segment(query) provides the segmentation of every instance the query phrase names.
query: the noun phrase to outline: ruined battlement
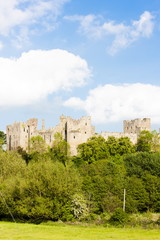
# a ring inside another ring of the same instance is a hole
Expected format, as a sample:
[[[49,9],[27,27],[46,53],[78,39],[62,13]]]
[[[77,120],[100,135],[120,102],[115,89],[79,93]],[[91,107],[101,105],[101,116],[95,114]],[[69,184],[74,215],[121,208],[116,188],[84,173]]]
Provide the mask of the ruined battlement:
[[[145,130],[152,132],[151,131],[151,119],[149,118],[144,118],[142,119],[138,118],[134,120],[125,120],[123,121],[124,133],[133,134],[131,133],[138,134],[142,131]]]
[[[78,145],[87,141],[87,139],[93,136],[94,136],[95,132],[95,127],[91,125],[91,117],[84,117],[84,116],[80,119],[72,119],[71,117],[67,117],[66,121],[67,135],[66,137],[67,141],[70,145],[71,149],[71,153],[74,155],[78,154],[77,153],[77,149]]]
[[[32,126],[36,128],[37,128],[38,123],[38,119],[37,118],[34,118],[27,120],[27,124],[28,126]]]
[[[37,130],[38,123],[38,119],[34,118],[30,119],[25,122],[16,122],[6,127],[7,139],[7,150],[16,150],[18,146],[22,147],[24,150],[28,151],[29,147],[29,139],[33,136],[39,135],[46,141],[47,145],[52,146],[54,140],[54,136],[56,132],[61,133],[62,137],[67,141],[71,148],[71,154],[72,156],[77,154],[77,149],[78,145],[87,141],[91,137],[95,136],[95,127],[91,123],[91,116],[84,116],[79,119],[72,119],[69,115],[68,117],[61,115],[59,120],[59,124],[55,127],[50,127],[47,131],[45,128],[45,122],[46,121],[42,120],[42,126],[41,130]],[[149,118],[145,118],[141,119],[138,118],[134,120],[127,120],[123,121],[124,132],[101,132],[101,136],[107,140],[109,136],[113,136],[117,138],[124,137],[129,137],[134,145],[137,143],[137,138],[139,134],[142,130],[146,130],[151,131],[151,121]]]
[[[63,114],[60,118],[59,124],[55,127],[50,127],[50,128],[46,130],[45,127],[45,122],[46,121],[42,120],[42,127],[39,131],[37,128],[38,123],[38,119],[35,118],[27,120],[26,122],[20,122],[18,123],[16,122],[11,125],[6,126],[7,138],[7,150],[16,150],[18,146],[22,147],[24,150],[28,151],[29,147],[29,140],[32,136],[36,136],[39,135],[46,141],[47,145],[51,146],[52,148],[52,144],[54,140],[54,136],[56,132],[60,132],[63,137],[69,144],[71,147],[71,154],[76,156],[77,152],[77,146],[81,143],[86,142],[88,138],[92,137],[95,133],[95,128],[91,124],[91,117],[83,117],[80,119],[73,119],[70,117],[65,117]]]

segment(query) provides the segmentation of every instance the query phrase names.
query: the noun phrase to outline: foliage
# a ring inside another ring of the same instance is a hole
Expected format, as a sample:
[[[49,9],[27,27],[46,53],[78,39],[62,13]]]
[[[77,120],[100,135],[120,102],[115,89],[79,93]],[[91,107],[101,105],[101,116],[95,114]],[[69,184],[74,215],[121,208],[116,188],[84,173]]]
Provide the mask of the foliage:
[[[0,131],[0,149],[2,149],[3,145],[6,144],[6,134],[2,131]]]
[[[70,147],[68,143],[64,140],[61,134],[57,132],[56,134],[55,132],[53,144],[51,148],[50,149],[50,155],[53,159],[57,159],[58,160],[64,164],[64,166],[68,166],[67,165],[69,161],[70,153]]]
[[[143,184],[147,193],[148,193],[149,198],[147,206],[149,211],[152,212],[160,212],[160,178],[158,176],[154,176],[149,173],[148,173],[144,175],[142,179],[143,180]]]
[[[152,147],[152,140],[153,136],[152,133],[148,132],[150,131],[144,130],[142,131],[141,131],[137,141],[137,151],[148,152],[150,152]]]
[[[133,212],[143,212],[148,210],[149,196],[148,192],[146,190],[142,180],[133,175],[133,176],[128,178],[127,180],[126,187],[126,197],[127,195],[126,204],[126,212],[132,213]]]
[[[48,148],[47,149],[47,145],[45,141],[42,137],[38,135],[39,136],[33,136],[29,141],[30,148],[29,146],[29,152],[32,154],[36,152],[39,153],[43,153],[47,152]]]
[[[86,143],[83,143],[78,146],[78,149],[77,149],[80,156],[84,161],[90,164],[95,162],[96,161],[100,159],[107,159],[109,156],[109,152],[104,138],[100,136],[96,137],[93,137],[89,139],[88,140]]]
[[[6,155],[6,162],[2,162],[1,166],[0,187],[2,193],[11,211],[16,218],[25,219],[32,219],[32,221],[41,221],[44,219],[49,219],[56,220],[60,219],[64,221],[72,220],[73,216],[71,206],[71,201],[72,197],[75,193],[80,191],[81,181],[78,173],[76,169],[72,167],[70,168],[65,168],[62,163],[54,162],[49,159],[41,159],[37,162],[32,160],[27,166],[24,160],[20,158],[19,154],[12,153],[11,157],[6,153],[3,154]],[[0,207],[1,205],[0,217],[4,216],[9,217],[9,214],[1,198],[0,200]],[[15,162],[11,162],[11,160],[15,160]]]
[[[78,146],[79,156],[70,157],[69,146],[63,138],[61,134],[56,133],[52,148],[48,149],[43,139],[39,136],[31,138],[30,147],[31,152],[29,153],[20,148],[13,152],[6,152],[0,149],[0,189],[11,211],[16,218],[27,221],[40,222],[44,220],[60,221],[91,220],[97,222],[101,222],[101,216],[106,215],[108,216],[114,213],[111,222],[115,224],[124,224],[121,210],[123,203],[123,195],[124,187],[126,190],[126,213],[142,213],[150,211],[156,212],[160,212],[160,155],[157,142],[157,133],[153,134],[151,148],[152,146],[152,152],[142,151],[136,152],[129,139],[124,137],[117,139],[113,137],[109,137],[107,141],[103,138],[99,136],[90,139],[85,143]],[[0,198],[0,218],[10,217],[8,210],[5,205],[2,198]],[[153,152],[153,141],[155,135],[154,148]]]
[[[117,140],[118,144],[118,149],[117,151],[121,156],[124,155],[128,154],[133,153],[135,152],[135,148],[132,143],[130,139],[127,137],[122,137]]]
[[[109,136],[106,142],[107,146],[108,146],[109,152],[111,156],[115,156],[119,155],[121,156],[127,154],[136,152],[135,151],[135,149],[131,141],[128,137],[121,137],[117,139],[115,137],[111,136],[110,138]]]
[[[151,146],[152,151],[156,152],[160,152],[160,137],[156,130],[155,130],[153,131],[152,132],[152,148]]]
[[[89,211],[95,213],[99,213],[107,211],[108,212],[112,212],[123,203],[121,202],[123,195],[124,182],[125,170],[123,166],[115,163],[110,159],[111,160],[101,160],[94,163],[88,165],[84,165],[81,169],[81,173],[83,177],[83,182],[82,189],[85,193],[85,197],[87,201],[88,205]]]
[[[106,144],[108,148],[110,155],[113,156],[117,155],[118,147],[118,143],[116,138],[112,136],[108,137],[108,138],[106,142]]]
[[[158,227],[158,220],[159,214],[152,213],[147,211],[148,212],[142,213],[130,214],[128,224],[130,225],[128,226],[137,227],[142,226],[144,228],[151,228]]]
[[[117,208],[111,217],[109,221],[111,224],[116,225],[125,225],[126,222],[127,224],[128,218],[128,214],[127,216],[126,212],[124,212],[122,208],[118,208],[118,210]]]
[[[16,174],[20,173],[21,175],[25,170],[26,165],[24,161],[20,156],[20,155],[15,152],[4,152],[4,151],[0,149],[0,179],[3,183],[4,180],[16,175]]]
[[[116,156],[121,156],[127,154],[136,152],[135,151],[135,149],[133,145],[128,137],[122,137],[118,139],[117,139],[114,137],[108,137],[108,138],[107,142],[102,136],[97,136],[99,137],[93,137],[89,139],[88,140],[87,142],[79,145],[78,148],[79,158],[84,159],[82,160],[89,164],[90,164],[102,159],[107,159],[111,156],[118,157]]]
[[[141,177],[147,172],[151,174],[151,175],[158,176],[160,177],[160,154],[158,153],[157,153],[139,152],[135,154],[133,154],[127,155],[124,159],[125,167],[129,176],[136,175],[137,177]]]
[[[23,149],[23,148],[19,146],[18,148],[17,146],[17,151],[22,157],[26,162],[28,165],[28,163],[31,159],[31,155],[29,154],[24,150]]]
[[[80,219],[85,218],[88,214],[88,210],[87,206],[86,201],[83,196],[84,195],[77,194],[76,193],[73,197],[71,204],[71,208],[73,212],[73,214],[75,218],[76,219]]]

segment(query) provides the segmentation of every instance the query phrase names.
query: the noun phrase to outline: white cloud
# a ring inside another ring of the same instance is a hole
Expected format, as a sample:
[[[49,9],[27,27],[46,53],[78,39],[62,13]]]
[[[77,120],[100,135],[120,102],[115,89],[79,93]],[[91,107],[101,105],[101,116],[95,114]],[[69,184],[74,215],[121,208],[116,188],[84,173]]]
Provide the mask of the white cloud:
[[[128,119],[132,119],[140,117],[140,118],[147,117],[151,117],[153,123],[160,123],[160,86],[155,86],[148,84],[143,84],[137,83],[135,84],[131,84],[113,85],[109,84],[102,86],[100,86],[90,91],[88,96],[87,96],[86,100],[82,100],[78,98],[71,98],[64,102],[64,106],[79,109],[85,110],[88,115],[92,116],[93,121],[96,123],[100,123],[117,122],[121,120]]]
[[[55,49],[56,50],[41,51],[43,50],[31,51],[22,54],[20,58],[14,59],[0,58],[0,87],[0,106],[21,106],[34,103],[42,99],[45,99],[48,95],[61,90],[70,90],[74,87],[79,87],[84,85],[86,81],[90,76],[90,70],[88,69],[87,62],[78,56],[73,55],[73,54],[63,50]]]
[[[152,34],[153,28],[153,21],[152,23],[153,16],[147,11],[146,11],[140,16],[140,20],[139,21],[135,21],[134,20],[133,25],[135,28],[137,33],[141,34],[141,32],[143,36],[148,37]]]
[[[151,14],[150,12],[146,11],[140,16],[140,20],[134,21],[129,25],[125,25],[124,23],[118,23],[118,24],[113,21],[110,21],[102,23],[102,17],[93,15],[81,16],[76,15],[74,16],[66,16],[65,19],[72,21],[79,21],[80,23],[79,32],[80,32],[90,37],[99,39],[106,36],[113,35],[114,39],[111,45],[108,49],[109,54],[113,55],[117,53],[120,49],[128,47],[129,45],[137,40],[141,37],[150,37],[153,31],[154,24],[153,19],[154,18]]]
[[[102,36],[102,30],[100,26],[100,24],[101,16],[97,16],[92,14],[85,16],[76,15],[70,16],[65,16],[64,19],[72,21],[78,21],[80,22],[80,26],[78,30],[81,33],[86,35],[90,37],[99,38],[103,37]]]
[[[52,29],[54,29],[55,21],[57,17],[61,12],[62,8],[65,3],[71,1],[69,0],[31,0],[33,1],[27,0],[0,0],[0,35],[8,36],[9,35],[16,37],[19,32],[21,32],[21,38],[23,32],[22,28],[24,27],[28,27],[32,26],[32,32],[36,24],[40,24],[40,25],[45,27],[46,29],[46,25],[52,25]]]

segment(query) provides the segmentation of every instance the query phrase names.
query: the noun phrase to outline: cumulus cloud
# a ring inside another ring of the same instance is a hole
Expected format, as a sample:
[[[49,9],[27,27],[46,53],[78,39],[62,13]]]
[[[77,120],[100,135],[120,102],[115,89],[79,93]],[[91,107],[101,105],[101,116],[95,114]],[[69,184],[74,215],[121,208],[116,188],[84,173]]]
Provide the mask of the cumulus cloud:
[[[109,84],[102,86],[100,86],[90,91],[85,101],[79,98],[71,98],[64,102],[64,106],[78,109],[82,109],[86,111],[87,115],[90,115],[95,123],[102,123],[117,122],[121,120],[128,119],[148,117],[151,117],[153,123],[160,123],[160,87],[147,84],[135,83],[137,84],[131,84],[113,85]]]
[[[40,26],[45,26],[50,25],[54,30],[55,21],[57,17],[61,12],[61,10],[64,4],[70,1],[71,0],[31,0],[33,1],[27,0],[0,0],[0,35],[6,36],[10,35],[16,37],[17,34],[21,33],[21,37],[23,32],[23,28],[27,26],[28,28],[32,25],[32,34],[34,28],[36,24],[40,24]]]
[[[63,50],[56,49],[54,50],[43,51],[41,50],[34,50],[22,54],[20,58],[14,59],[0,58],[0,100],[0,106],[21,106],[29,104],[35,103],[40,100],[46,98],[50,94],[54,93],[60,90],[66,90],[70,91],[74,87],[79,87],[84,85],[86,81],[90,76],[90,71],[88,67],[87,62],[78,56]]]
[[[114,55],[121,49],[128,47],[129,45],[137,40],[141,37],[150,37],[153,31],[154,26],[153,17],[150,12],[146,11],[140,16],[140,18],[136,21],[132,21],[131,25],[127,25],[123,23],[115,23],[115,21],[109,21],[102,23],[102,17],[100,16],[93,15],[81,16],[77,15],[71,16],[66,16],[65,19],[72,21],[79,21],[80,23],[79,32],[93,38],[100,39],[103,37],[110,36],[108,35],[113,35],[114,37],[113,41],[111,45],[108,49],[109,54]]]

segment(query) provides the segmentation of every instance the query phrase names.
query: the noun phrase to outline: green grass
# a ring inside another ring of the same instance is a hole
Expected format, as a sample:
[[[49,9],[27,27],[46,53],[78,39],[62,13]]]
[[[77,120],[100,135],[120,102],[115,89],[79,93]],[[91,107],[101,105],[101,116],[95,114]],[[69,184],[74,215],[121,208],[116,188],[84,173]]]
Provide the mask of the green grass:
[[[15,240],[115,240],[113,239],[120,240],[160,240],[160,230],[156,229],[152,230],[147,230],[136,228],[132,229],[124,228],[107,228],[99,226],[100,227],[90,226],[80,226],[74,225],[74,226],[62,224],[45,225],[23,224],[20,223],[18,224],[6,222],[0,222],[0,239]]]

